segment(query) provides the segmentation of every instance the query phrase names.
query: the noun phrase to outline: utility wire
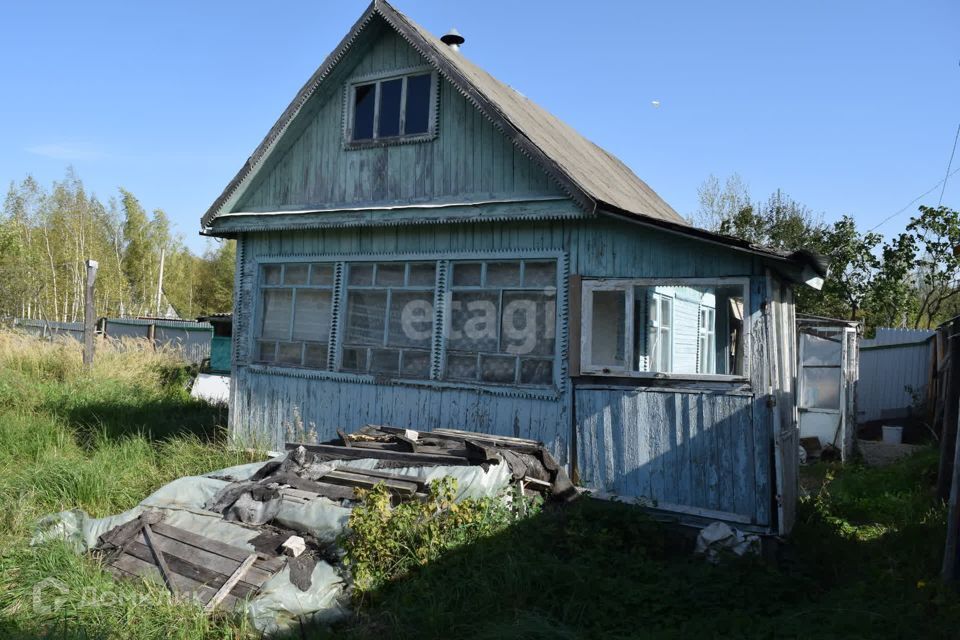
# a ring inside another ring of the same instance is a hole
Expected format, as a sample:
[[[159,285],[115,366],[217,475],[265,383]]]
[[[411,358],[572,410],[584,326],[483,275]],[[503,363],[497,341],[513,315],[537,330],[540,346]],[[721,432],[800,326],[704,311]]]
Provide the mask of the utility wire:
[[[915,203],[934,191],[943,184],[945,184],[948,179],[960,171],[960,168],[959,168],[947,174],[946,177],[922,194],[915,198],[902,208],[884,219],[879,223],[867,231],[872,231],[878,228],[893,218],[907,210]]]
[[[956,150],[958,140],[960,140],[960,124],[958,124],[957,132],[955,138],[950,158],[946,172],[946,176],[943,182],[943,185],[940,196],[938,200],[938,207],[941,205],[948,178],[951,176],[950,171]]]

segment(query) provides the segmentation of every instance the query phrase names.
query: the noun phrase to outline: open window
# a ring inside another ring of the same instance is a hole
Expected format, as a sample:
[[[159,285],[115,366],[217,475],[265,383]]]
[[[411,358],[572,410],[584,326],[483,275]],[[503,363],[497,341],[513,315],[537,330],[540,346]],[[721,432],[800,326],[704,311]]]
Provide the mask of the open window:
[[[625,279],[582,280],[581,373],[590,375],[679,377],[694,376],[740,377],[746,374],[746,343],[745,311],[748,307],[746,279],[726,279],[712,280],[697,279],[660,281]]]
[[[347,86],[347,115],[345,132],[348,144],[355,146],[362,146],[377,142],[404,141],[432,137],[436,127],[436,74],[429,70],[420,70],[412,73],[387,75],[356,82]]]

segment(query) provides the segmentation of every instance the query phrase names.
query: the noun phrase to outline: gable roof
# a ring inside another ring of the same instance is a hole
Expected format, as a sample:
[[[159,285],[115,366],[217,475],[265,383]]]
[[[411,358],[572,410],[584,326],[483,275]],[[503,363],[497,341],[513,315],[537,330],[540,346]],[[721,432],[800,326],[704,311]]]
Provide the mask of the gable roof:
[[[206,229],[231,201],[235,202],[257,168],[266,160],[273,148],[310,98],[374,17],[380,17],[396,31],[476,107],[515,145],[558,182],[563,190],[589,213],[603,207],[628,212],[639,217],[687,226],[687,221],[618,159],[588,140],[550,113],[469,61],[461,52],[453,50],[384,0],[374,0],[347,35],[303,87],[240,170],[202,218],[202,226]]]
[[[509,86],[499,81],[404,15],[385,0],[373,0],[348,33],[313,74],[201,220],[202,229],[207,231],[213,221],[227,206],[237,202],[248,182],[269,156],[286,131],[337,64],[343,59],[359,36],[375,17],[381,18],[432,65],[448,81],[491,121],[523,154],[530,158],[558,183],[566,194],[589,213],[600,212],[763,257],[787,265],[791,279],[819,289],[827,273],[827,265],[821,256],[809,251],[786,252],[692,226],[619,159],[582,136],[568,125]]]

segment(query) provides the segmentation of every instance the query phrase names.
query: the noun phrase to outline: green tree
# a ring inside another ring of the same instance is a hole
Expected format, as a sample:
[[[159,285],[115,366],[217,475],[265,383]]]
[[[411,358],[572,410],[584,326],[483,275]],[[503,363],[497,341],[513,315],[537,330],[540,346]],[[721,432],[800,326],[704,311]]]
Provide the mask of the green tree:
[[[883,240],[882,235],[869,232],[862,234],[857,230],[855,221],[849,215],[844,217],[823,231],[818,243],[821,253],[828,259],[830,275],[826,280],[818,302],[820,314],[834,316],[848,315],[851,320],[859,319],[860,311],[872,290],[881,262],[875,252]]]
[[[918,304],[914,317],[914,327],[931,327],[946,319],[946,313],[960,296],[960,213],[945,206],[932,207],[920,206],[920,216],[915,218],[908,224],[907,229],[915,238],[917,246],[917,258],[915,274]]]

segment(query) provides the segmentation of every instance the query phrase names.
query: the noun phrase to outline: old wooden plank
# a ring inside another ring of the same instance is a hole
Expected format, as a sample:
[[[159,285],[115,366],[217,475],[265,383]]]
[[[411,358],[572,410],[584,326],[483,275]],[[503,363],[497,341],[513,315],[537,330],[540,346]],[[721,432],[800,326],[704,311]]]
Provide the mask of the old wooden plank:
[[[360,459],[369,458],[395,461],[409,464],[413,466],[420,465],[461,465],[465,466],[470,464],[466,457],[450,455],[427,453],[410,453],[376,449],[345,448],[332,445],[325,445],[301,443],[286,443],[285,448],[291,450],[303,445],[307,450],[341,459]]]
[[[181,558],[174,555],[168,555],[166,559],[170,570],[174,574],[184,576],[200,584],[216,589],[223,585],[228,576],[209,568],[194,562],[189,558]],[[148,562],[153,562],[154,556],[147,546],[138,541],[132,541],[124,553]],[[257,592],[259,586],[247,582],[239,582],[232,591],[239,597],[247,597]]]
[[[257,554],[255,553],[249,555],[237,568],[207,603],[203,609],[208,612],[212,611],[224,601],[234,587],[239,583],[252,567],[257,558]]]
[[[153,524],[153,531],[161,536],[157,540],[163,550],[169,549],[173,552],[182,551],[189,557],[190,550],[181,545],[186,545],[203,553],[212,556],[218,556],[239,562],[243,561],[249,554],[248,550],[233,546],[214,539],[205,537],[183,529],[162,523]],[[251,572],[249,576],[267,579],[276,571],[282,568],[285,562],[283,558],[261,558]]]
[[[405,495],[411,495],[417,492],[419,487],[418,483],[410,481],[378,478],[356,473],[352,473],[342,467],[322,475],[322,481],[365,489],[371,489],[382,483],[390,492]]]
[[[157,548],[169,556],[173,556],[188,560],[203,567],[226,576],[230,575],[241,560],[220,555],[202,547],[198,547],[166,536],[155,530],[153,538]],[[256,587],[268,580],[276,571],[266,571],[258,565],[248,576],[250,585]],[[147,544],[141,534],[135,541],[141,544]],[[283,566],[284,559],[277,558],[279,567]],[[244,554],[244,559],[249,553]],[[209,546],[205,541],[205,545]]]
[[[127,575],[163,583],[162,578],[156,565],[128,554],[123,554],[111,562],[111,566]],[[201,604],[205,604],[215,594],[215,589],[197,582],[185,576],[174,573],[171,576],[181,597],[188,594],[197,599]],[[224,599],[223,604],[228,608],[234,608],[239,600],[231,595]]]
[[[150,551],[154,561],[164,582],[172,594],[176,594],[177,590],[172,580],[172,573],[167,563],[163,553],[159,548],[152,533],[150,524],[144,522],[140,534],[144,539]]]
[[[454,429],[442,428],[431,431],[425,435],[451,436],[455,437],[489,441],[505,446],[515,445],[523,447],[539,447],[543,443],[532,439],[490,434]]]

